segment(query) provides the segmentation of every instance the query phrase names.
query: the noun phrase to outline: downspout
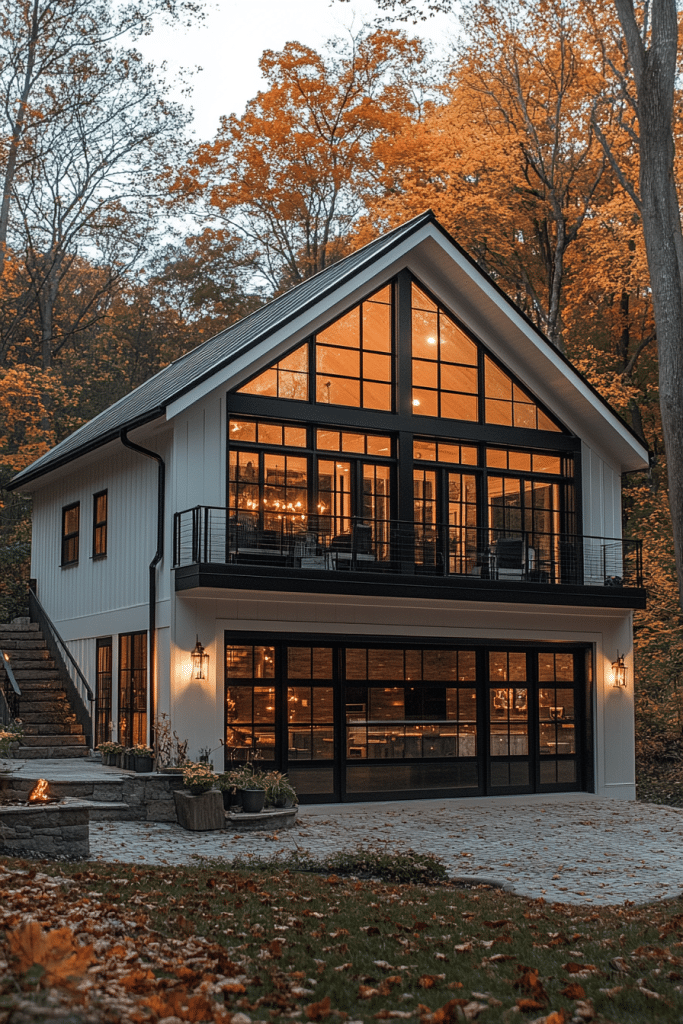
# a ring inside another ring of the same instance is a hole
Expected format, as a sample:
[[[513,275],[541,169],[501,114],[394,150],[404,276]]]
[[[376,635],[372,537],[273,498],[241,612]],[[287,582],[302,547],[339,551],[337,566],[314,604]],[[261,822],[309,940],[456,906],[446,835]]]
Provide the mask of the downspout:
[[[157,506],[157,547],[155,555],[149,565],[149,627],[150,649],[149,669],[150,683],[150,742],[154,746],[154,734],[157,654],[156,627],[156,604],[157,600],[156,569],[164,554],[165,484],[165,463],[160,455],[135,443],[128,438],[128,428],[124,427],[120,433],[120,441],[126,447],[156,461],[158,465]]]

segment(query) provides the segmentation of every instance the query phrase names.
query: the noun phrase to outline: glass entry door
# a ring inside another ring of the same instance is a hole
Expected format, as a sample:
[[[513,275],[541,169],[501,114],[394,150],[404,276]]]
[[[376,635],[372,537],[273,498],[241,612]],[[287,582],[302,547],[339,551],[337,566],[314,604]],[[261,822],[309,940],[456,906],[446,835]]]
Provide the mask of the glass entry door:
[[[487,752],[487,791],[492,794],[576,790],[581,784],[580,759],[581,732],[578,726],[581,718],[580,709],[583,703],[581,665],[585,658],[574,652],[535,650],[522,651],[488,651],[487,656],[488,691],[487,712],[488,747]]]
[[[528,677],[526,652],[514,651],[490,651],[488,655],[488,788],[491,793],[516,792],[531,792],[533,784],[531,758],[529,681]]]
[[[288,646],[283,652],[286,668],[287,764],[288,775],[298,794],[315,799],[338,798],[335,781],[335,764],[337,753],[333,675],[333,651],[332,647]]]

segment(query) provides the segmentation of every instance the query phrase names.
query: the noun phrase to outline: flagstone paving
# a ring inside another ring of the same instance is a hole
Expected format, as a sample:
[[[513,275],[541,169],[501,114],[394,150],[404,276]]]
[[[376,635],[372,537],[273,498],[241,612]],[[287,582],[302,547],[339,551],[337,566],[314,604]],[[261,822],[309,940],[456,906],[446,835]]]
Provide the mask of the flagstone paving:
[[[282,857],[296,852],[315,856],[365,845],[395,851],[411,849],[440,856],[453,876],[494,881],[520,894],[555,901],[593,904],[638,903],[675,897],[683,892],[683,810],[674,807],[600,798],[583,792],[524,796],[331,805],[307,805],[300,808],[296,827],[279,833],[234,831],[193,833],[172,824],[109,821],[90,823],[91,857],[100,861],[176,865],[192,863],[195,858]],[[61,761],[27,761],[13,766],[19,776],[47,778],[52,781],[75,781],[124,775],[91,759],[65,759]]]
[[[91,823],[91,856],[99,860],[172,865],[191,863],[195,857],[218,858],[281,856],[293,853],[320,855],[368,844],[389,851],[409,848],[441,856],[451,875],[497,881],[516,893],[558,902],[599,904],[638,903],[675,897],[683,891],[683,812],[673,808],[572,794],[556,796],[345,805],[302,806],[296,828],[278,833],[190,833],[175,825],[113,822]]]

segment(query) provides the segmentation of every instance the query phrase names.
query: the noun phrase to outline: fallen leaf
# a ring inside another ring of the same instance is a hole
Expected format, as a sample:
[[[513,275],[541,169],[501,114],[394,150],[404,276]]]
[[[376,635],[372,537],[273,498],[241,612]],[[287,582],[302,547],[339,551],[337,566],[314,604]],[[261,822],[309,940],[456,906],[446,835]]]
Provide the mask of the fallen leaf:
[[[527,1012],[544,1008],[544,1003],[536,999],[527,997],[517,998],[516,1005],[523,1012]]]
[[[321,1021],[330,1015],[331,1011],[331,998],[328,996],[318,1002],[312,1003],[305,1007],[305,1012],[308,1019],[312,1021]]]
[[[430,1024],[458,1024],[462,1019],[462,1008],[468,1004],[469,1000],[462,998],[460,999],[452,999],[423,1019]]]
[[[569,983],[562,991],[562,993],[566,998],[576,1000],[581,1000],[585,999],[585,991],[582,986],[577,983]]]
[[[382,982],[378,989],[378,994],[385,996],[390,995],[392,987],[401,984],[403,980],[402,975],[390,975]]]
[[[8,933],[10,955],[15,962],[17,971],[23,973],[35,965],[43,967],[45,973],[42,979],[46,985],[68,985],[70,979],[82,977],[95,958],[92,946],[76,946],[71,928],[63,927],[46,933],[37,921],[28,921]]]
[[[368,999],[378,994],[378,989],[364,984],[360,984],[357,995],[358,999]]]

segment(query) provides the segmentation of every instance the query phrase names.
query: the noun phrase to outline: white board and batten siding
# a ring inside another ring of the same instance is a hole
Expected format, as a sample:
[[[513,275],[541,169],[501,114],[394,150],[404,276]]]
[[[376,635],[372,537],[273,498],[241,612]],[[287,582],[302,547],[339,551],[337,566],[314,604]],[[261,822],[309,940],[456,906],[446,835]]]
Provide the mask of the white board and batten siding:
[[[36,485],[33,498],[33,539],[31,576],[37,580],[37,595],[66,641],[146,629],[148,624],[149,566],[157,547],[157,464],[150,459],[122,447],[72,472],[55,473],[48,486]],[[78,564],[61,567],[62,509],[80,501],[79,555]],[[107,489],[107,557],[93,558],[93,526],[94,494]],[[167,518],[165,556],[158,573],[158,601],[167,606],[170,596],[171,533]],[[153,448],[167,459],[170,439],[155,438]]]
[[[183,511],[199,505],[224,507],[226,503],[226,444],[227,432],[225,388],[219,387],[190,409],[183,412],[173,419],[173,452],[171,482],[168,491],[167,515],[172,519],[174,513]]]

